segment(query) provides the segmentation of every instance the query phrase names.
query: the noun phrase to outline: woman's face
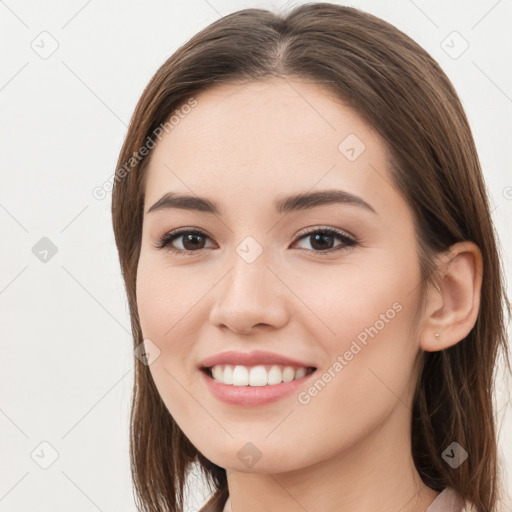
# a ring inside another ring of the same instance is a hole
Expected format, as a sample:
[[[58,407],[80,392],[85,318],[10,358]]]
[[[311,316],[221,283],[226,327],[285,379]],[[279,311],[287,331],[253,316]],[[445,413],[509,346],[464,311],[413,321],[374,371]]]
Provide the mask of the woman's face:
[[[411,400],[416,376],[414,364],[419,348],[415,315],[419,299],[420,270],[411,210],[392,185],[385,146],[377,133],[325,89],[305,81],[274,79],[246,85],[221,85],[197,95],[196,102],[153,149],[147,177],[142,242],[137,278],[137,297],[141,326],[149,355],[150,371],[163,401],[180,428],[202,454],[219,466],[247,472],[279,472],[304,468],[368,443],[377,432],[388,432],[389,442],[408,443]],[[178,229],[195,233],[181,233],[161,249],[156,246],[165,235]],[[148,212],[166,193],[193,199],[163,203]],[[213,366],[212,356],[218,356],[214,380],[201,368]],[[258,351],[272,353],[273,357],[242,358]],[[225,353],[240,352],[232,360]]]

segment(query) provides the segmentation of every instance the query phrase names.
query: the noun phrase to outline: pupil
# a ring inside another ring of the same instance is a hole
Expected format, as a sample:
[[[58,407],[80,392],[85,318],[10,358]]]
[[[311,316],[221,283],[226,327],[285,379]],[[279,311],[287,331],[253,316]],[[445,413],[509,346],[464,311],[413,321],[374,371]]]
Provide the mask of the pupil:
[[[312,243],[312,247],[321,249],[325,249],[327,244],[328,248],[332,248],[332,241],[331,239],[329,244],[326,239],[330,239],[334,236],[330,234],[316,234],[314,235],[313,236],[314,242]],[[315,245],[319,240],[320,242],[319,247],[315,247]]]

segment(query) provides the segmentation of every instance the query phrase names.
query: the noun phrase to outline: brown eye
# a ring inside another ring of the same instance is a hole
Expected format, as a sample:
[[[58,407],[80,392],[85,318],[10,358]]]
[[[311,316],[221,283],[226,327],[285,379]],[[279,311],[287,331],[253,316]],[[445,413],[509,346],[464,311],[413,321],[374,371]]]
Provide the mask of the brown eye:
[[[356,245],[356,240],[345,233],[331,228],[318,229],[318,228],[305,233],[300,236],[299,240],[308,240],[312,249],[306,248],[308,250],[315,252],[331,252]],[[333,249],[336,239],[340,240],[342,244],[337,244],[338,249]]]
[[[196,252],[204,248],[206,242],[209,238],[205,233],[195,230],[180,230],[182,231],[168,233],[157,243],[156,247],[160,249],[167,248],[169,251],[178,253],[189,252]],[[181,241],[182,248],[176,247],[172,245],[175,240]]]

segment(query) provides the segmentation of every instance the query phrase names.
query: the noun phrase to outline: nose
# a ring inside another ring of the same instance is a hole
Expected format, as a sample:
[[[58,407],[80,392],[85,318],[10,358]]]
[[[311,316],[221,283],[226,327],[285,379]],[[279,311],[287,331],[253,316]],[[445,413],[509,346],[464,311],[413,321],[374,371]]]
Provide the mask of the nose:
[[[216,286],[215,302],[210,313],[210,321],[214,326],[227,328],[238,334],[246,334],[263,329],[280,329],[288,322],[289,314],[287,308],[287,292],[286,287],[276,275],[276,270],[268,267],[266,258],[262,255],[250,264],[236,253],[232,260],[233,264],[227,275]]]

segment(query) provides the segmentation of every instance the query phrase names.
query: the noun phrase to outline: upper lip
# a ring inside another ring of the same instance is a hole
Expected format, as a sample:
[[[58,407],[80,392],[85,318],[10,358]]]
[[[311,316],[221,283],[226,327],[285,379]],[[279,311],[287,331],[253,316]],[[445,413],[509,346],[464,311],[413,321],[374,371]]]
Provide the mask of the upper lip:
[[[205,368],[209,368],[216,365],[225,364],[249,366],[272,364],[296,367],[303,367],[307,368],[314,367],[313,365],[292,359],[283,355],[266,351],[257,350],[250,352],[228,351],[222,352],[207,358],[200,363],[200,367]]]

